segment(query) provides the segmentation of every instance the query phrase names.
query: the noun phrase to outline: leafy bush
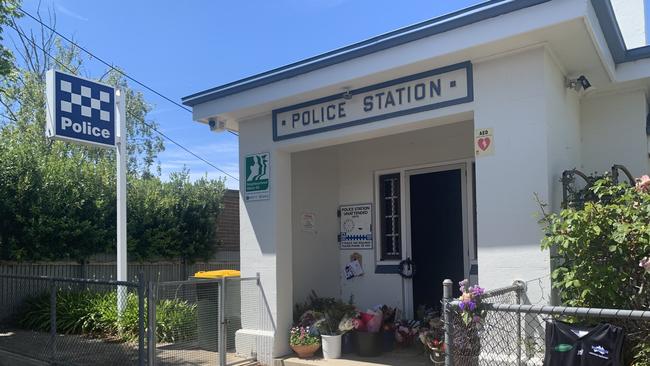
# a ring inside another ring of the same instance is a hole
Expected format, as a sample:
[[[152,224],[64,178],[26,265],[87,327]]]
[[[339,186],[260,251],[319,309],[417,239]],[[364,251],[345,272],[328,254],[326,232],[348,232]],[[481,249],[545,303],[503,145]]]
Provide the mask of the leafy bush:
[[[650,310],[650,275],[639,264],[642,259],[650,254],[650,194],[643,184],[633,187],[623,184],[615,185],[608,176],[597,180],[587,188],[589,192],[580,196],[588,199],[583,204],[565,209],[558,214],[546,214],[542,220],[546,233],[542,243],[542,248],[555,250],[554,261],[554,269],[552,273],[553,285],[558,290],[563,303],[573,306],[634,309],[643,310]],[[628,328],[628,335],[635,350],[637,365],[650,365],[646,356],[650,353],[650,327],[647,322],[638,322],[634,334]]]
[[[107,291],[101,292],[89,290],[74,291],[69,289],[57,291],[57,325],[57,332],[67,334],[83,334],[102,337],[115,337],[124,341],[131,341],[137,339],[139,333],[138,310],[138,296],[132,292],[127,294],[126,306],[122,315],[118,316],[116,291]],[[178,299],[158,301],[156,308],[156,334],[158,342],[176,342],[196,338],[196,305]],[[17,316],[18,324],[27,329],[42,331],[50,331],[50,293],[45,293],[27,298],[23,303],[22,310]],[[145,299],[145,313],[147,304]]]

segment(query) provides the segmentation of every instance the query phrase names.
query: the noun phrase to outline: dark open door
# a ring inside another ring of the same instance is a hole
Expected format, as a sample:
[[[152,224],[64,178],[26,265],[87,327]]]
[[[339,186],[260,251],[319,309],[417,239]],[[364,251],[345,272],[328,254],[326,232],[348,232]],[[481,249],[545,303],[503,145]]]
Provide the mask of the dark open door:
[[[449,170],[411,175],[410,184],[411,252],[416,271],[413,281],[413,293],[414,315],[420,305],[432,307],[439,310],[442,297],[442,282],[445,278],[449,278],[456,282],[462,280],[464,276],[462,190],[461,173],[460,169]]]

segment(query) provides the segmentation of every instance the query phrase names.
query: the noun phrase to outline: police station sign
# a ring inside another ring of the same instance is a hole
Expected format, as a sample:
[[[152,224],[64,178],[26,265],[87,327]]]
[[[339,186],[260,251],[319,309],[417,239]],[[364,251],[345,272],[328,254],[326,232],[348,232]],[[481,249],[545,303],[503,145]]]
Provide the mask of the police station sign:
[[[279,109],[273,111],[273,140],[278,141],[338,129],[404,115],[436,109],[456,104],[473,101],[472,66],[470,62],[461,63],[349,91],[347,99],[343,93]]]
[[[46,135],[52,138],[111,148],[116,145],[115,106],[115,92],[114,87],[55,70],[48,70],[47,75],[47,116]]]

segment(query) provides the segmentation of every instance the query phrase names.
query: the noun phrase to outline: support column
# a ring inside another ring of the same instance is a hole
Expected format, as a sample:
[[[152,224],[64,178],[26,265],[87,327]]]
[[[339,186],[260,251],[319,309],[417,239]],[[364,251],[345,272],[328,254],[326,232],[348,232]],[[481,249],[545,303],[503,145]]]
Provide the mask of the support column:
[[[548,201],[551,189],[549,181],[548,132],[544,65],[545,49],[541,48],[475,64],[475,128],[493,128],[494,154],[476,159],[476,195],[479,283],[488,289],[506,286],[516,279],[532,280],[539,277],[540,281],[530,286],[529,295],[533,302],[547,302],[550,298],[550,253],[541,251],[540,244],[542,232],[535,216],[540,211],[534,195],[538,194],[541,200]]]
[[[242,330],[238,331],[236,337],[237,353],[244,356],[254,355],[263,364],[271,364],[273,359],[289,353],[288,336],[292,321],[293,301],[292,262],[291,193],[291,154],[277,149],[272,140],[270,116],[265,116],[257,119],[240,123],[240,248],[242,277],[254,277],[259,273],[259,286],[256,290],[248,283],[242,283]],[[247,154],[270,152],[270,196],[269,200],[247,201],[245,196],[246,168],[244,160]]]

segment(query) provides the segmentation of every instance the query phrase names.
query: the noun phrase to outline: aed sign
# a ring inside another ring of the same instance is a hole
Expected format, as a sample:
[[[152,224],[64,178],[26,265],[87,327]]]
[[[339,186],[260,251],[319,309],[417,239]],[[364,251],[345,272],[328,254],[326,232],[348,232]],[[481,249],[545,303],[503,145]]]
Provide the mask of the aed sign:
[[[55,70],[48,70],[47,75],[47,116],[46,135],[51,138],[110,148],[115,147],[116,140],[115,115],[115,90],[111,86]]]
[[[245,156],[245,188],[244,197],[246,201],[266,200],[270,198],[270,153],[266,152],[264,153],[258,153]]]
[[[475,156],[478,157],[486,156],[494,154],[494,137],[493,132],[491,128],[487,128],[483,129],[476,129],[475,132],[474,146],[475,150]]]
[[[461,63],[349,91],[319,99],[279,109],[273,111],[273,140],[278,141],[377,121],[409,114],[421,112],[473,101],[472,65],[469,61]]]

